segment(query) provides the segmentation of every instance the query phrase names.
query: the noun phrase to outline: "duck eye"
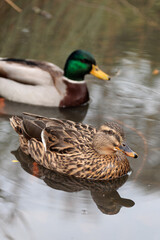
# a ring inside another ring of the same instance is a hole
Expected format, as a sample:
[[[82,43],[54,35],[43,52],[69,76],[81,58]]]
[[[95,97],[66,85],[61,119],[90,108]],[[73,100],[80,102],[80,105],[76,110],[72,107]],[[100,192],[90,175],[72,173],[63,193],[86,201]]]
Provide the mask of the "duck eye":
[[[122,146],[125,147],[126,146],[123,142]]]
[[[112,135],[114,134],[112,130],[103,130],[103,132],[107,134]]]
[[[113,135],[113,131],[111,130],[109,130],[108,133],[109,135]]]

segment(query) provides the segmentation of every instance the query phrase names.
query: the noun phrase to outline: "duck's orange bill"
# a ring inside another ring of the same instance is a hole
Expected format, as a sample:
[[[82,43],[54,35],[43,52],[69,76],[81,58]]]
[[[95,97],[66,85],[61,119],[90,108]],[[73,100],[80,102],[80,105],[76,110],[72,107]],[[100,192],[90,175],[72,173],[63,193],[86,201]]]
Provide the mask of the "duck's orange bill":
[[[105,80],[110,80],[111,79],[110,76],[105,73],[101,70],[99,68],[97,65],[92,64],[92,70],[90,71],[90,75],[91,74],[100,79]]]
[[[126,155],[130,157],[137,158],[138,156],[138,154],[131,150],[127,144],[125,143],[123,143],[123,144],[119,146],[119,150],[126,154]]]

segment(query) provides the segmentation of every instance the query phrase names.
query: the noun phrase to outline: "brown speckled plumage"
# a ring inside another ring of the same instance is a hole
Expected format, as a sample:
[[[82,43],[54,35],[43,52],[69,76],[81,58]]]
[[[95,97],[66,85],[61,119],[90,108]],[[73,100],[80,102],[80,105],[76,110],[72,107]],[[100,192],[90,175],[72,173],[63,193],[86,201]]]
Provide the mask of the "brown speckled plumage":
[[[122,143],[124,136],[122,128],[118,124],[113,122],[102,125],[99,130],[89,125],[74,122],[66,120],[51,119],[26,113],[20,117],[15,116],[11,118],[11,124],[15,131],[19,134],[20,140],[20,146],[23,152],[29,155],[38,163],[49,169],[54,170],[69,175],[74,175],[75,177],[99,180],[113,179],[127,174],[130,170],[129,162],[125,156],[117,146]],[[99,151],[99,145],[103,147]],[[101,155],[101,151],[106,152]],[[107,147],[104,145],[108,143]]]

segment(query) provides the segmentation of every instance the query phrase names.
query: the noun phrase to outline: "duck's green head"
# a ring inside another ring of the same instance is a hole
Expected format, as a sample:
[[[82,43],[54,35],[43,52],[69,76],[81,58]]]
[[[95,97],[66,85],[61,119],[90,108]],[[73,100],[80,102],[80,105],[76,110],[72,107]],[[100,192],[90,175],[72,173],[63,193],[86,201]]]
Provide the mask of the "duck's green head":
[[[84,80],[85,75],[87,74],[91,74],[97,77],[98,78],[105,80],[110,80],[110,77],[102,71],[100,70],[96,64],[96,62],[92,55],[88,52],[83,50],[75,50],[77,51],[72,52],[68,58],[65,65],[64,70],[64,76],[68,78],[73,80],[80,81]]]

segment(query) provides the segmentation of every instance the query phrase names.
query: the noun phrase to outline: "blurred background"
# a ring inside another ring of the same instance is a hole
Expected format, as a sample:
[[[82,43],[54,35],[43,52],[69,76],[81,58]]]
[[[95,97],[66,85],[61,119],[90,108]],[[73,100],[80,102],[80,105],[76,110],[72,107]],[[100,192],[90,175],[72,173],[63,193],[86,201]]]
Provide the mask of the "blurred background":
[[[35,0],[30,1],[18,0],[11,2],[7,0],[0,2],[0,57],[26,58],[49,61],[63,68],[68,55],[76,49],[83,49],[92,53],[101,69],[112,76],[111,81],[107,82],[96,79],[92,76],[86,77],[91,99],[88,104],[75,108],[64,109],[39,107],[5,101],[0,107],[0,239],[32,239],[36,240],[47,239],[89,239],[96,240],[101,238],[120,239],[149,239],[158,240],[160,235],[159,224],[160,170],[160,72],[160,2],[156,0],[76,0]],[[24,111],[32,112],[50,117],[64,118],[93,125],[97,127],[107,120],[117,120],[123,125],[126,135],[126,139],[131,148],[139,154],[139,159],[129,159],[132,170],[130,176],[108,183],[94,183],[80,181],[76,179],[64,178],[41,167],[35,166],[33,161],[22,154],[18,148],[19,144],[18,137],[9,124],[9,117],[13,114],[20,114]],[[20,162],[13,162],[16,158]]]

